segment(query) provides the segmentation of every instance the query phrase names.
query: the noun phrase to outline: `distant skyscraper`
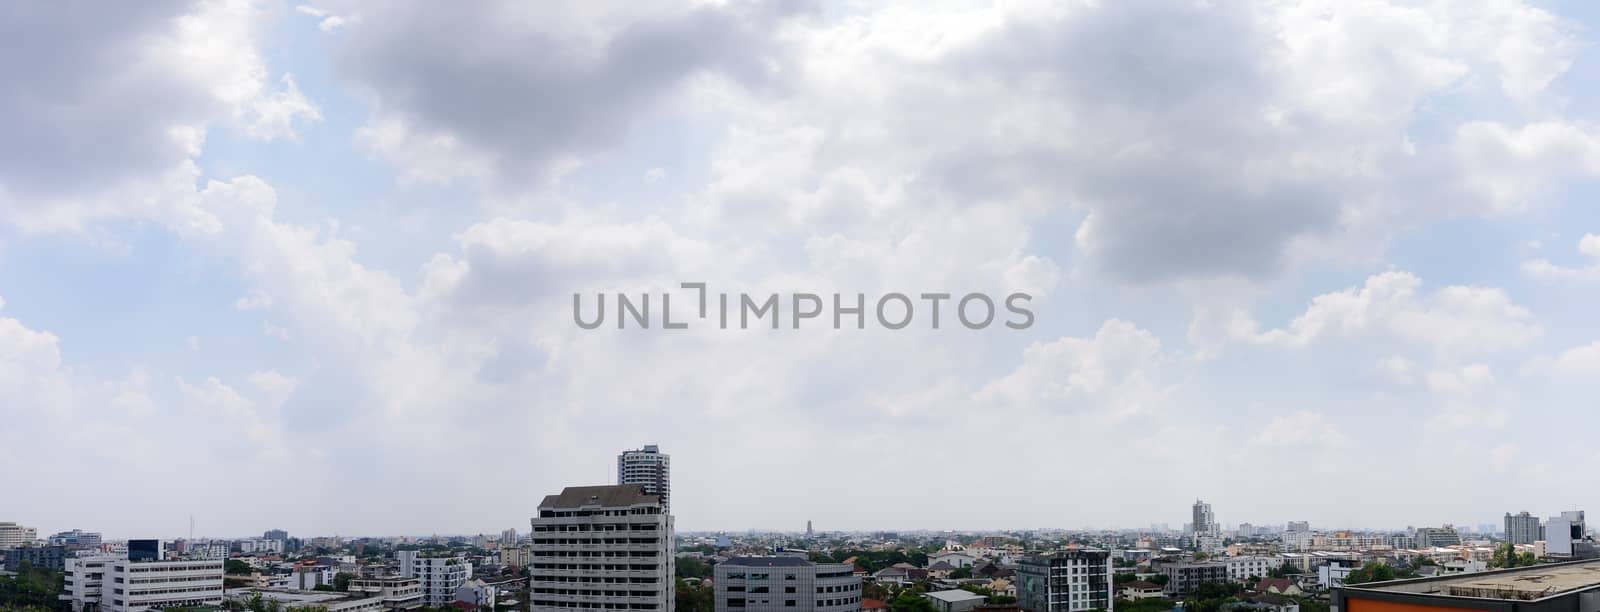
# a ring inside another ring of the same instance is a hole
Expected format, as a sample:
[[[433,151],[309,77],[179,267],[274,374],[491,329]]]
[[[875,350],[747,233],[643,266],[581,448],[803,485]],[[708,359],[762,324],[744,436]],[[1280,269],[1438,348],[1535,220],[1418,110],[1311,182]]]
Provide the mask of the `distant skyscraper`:
[[[812,521],[808,520],[806,526],[806,535],[810,536],[814,535],[814,531]]]
[[[273,529],[264,532],[263,539],[271,540],[284,541],[288,540],[288,535],[286,531],[277,529]]]
[[[1505,537],[1511,544],[1532,544],[1537,541],[1544,539],[1540,519],[1525,511],[1515,515],[1507,513],[1504,518]]]
[[[1200,547],[1203,540],[1217,538],[1220,534],[1211,505],[1201,500],[1197,499],[1192,508],[1193,531],[1195,546]]]
[[[1437,528],[1418,528],[1415,535],[1418,546],[1423,548],[1457,546],[1462,543],[1458,533],[1452,525],[1447,524]]]
[[[617,485],[636,484],[643,485],[647,494],[659,497],[661,506],[670,513],[670,456],[660,452],[657,445],[646,445],[641,449],[624,451],[617,457]]]

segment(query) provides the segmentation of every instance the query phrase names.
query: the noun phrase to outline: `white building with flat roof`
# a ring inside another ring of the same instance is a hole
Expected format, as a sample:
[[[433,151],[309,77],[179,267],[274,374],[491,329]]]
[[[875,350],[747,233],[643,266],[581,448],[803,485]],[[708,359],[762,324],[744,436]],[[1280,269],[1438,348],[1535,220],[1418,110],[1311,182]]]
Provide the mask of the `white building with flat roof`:
[[[62,599],[70,602],[74,612],[97,608],[104,612],[141,612],[145,610],[183,607],[220,606],[223,601],[223,560],[132,561],[124,557],[67,558]]]
[[[456,592],[472,575],[472,565],[464,556],[433,554],[413,550],[397,552],[401,577],[414,578],[419,581],[424,603],[429,607],[444,607],[454,601]]]

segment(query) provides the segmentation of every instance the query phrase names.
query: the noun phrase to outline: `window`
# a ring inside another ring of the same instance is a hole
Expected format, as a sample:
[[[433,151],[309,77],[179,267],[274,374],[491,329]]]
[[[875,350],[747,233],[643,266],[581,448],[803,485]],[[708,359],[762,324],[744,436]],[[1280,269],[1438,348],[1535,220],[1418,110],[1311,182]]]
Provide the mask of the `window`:
[[[796,607],[796,601],[794,600],[785,600],[785,607]]]

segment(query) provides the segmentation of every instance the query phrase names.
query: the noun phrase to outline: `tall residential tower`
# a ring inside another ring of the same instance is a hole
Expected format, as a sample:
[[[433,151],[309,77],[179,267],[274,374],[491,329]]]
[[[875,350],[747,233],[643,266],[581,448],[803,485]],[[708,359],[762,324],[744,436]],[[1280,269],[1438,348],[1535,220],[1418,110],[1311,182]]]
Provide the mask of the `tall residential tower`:
[[[670,512],[670,456],[660,452],[658,445],[646,445],[640,449],[625,451],[618,455],[616,484],[621,485],[639,484],[644,486],[646,494],[657,496],[664,511]]]
[[[631,485],[566,487],[560,494],[546,496],[531,521],[530,612],[563,612],[569,610],[627,610],[643,612],[673,612],[675,599],[672,519],[657,496],[646,494],[641,485]]]

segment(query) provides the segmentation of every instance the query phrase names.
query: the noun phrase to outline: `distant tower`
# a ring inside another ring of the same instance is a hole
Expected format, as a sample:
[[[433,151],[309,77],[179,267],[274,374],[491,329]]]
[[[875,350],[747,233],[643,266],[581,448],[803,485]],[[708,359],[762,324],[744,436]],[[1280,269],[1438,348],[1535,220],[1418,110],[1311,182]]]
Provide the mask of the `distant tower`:
[[[657,445],[646,445],[641,449],[624,451],[617,457],[617,484],[636,484],[643,485],[647,494],[658,496],[663,510],[670,512],[670,456],[660,452]]]
[[[806,535],[809,537],[814,535],[813,525],[811,520],[808,520],[806,524]]]
[[[1210,504],[1197,499],[1192,508],[1194,546],[1199,547],[1204,538],[1216,538],[1220,533]]]

